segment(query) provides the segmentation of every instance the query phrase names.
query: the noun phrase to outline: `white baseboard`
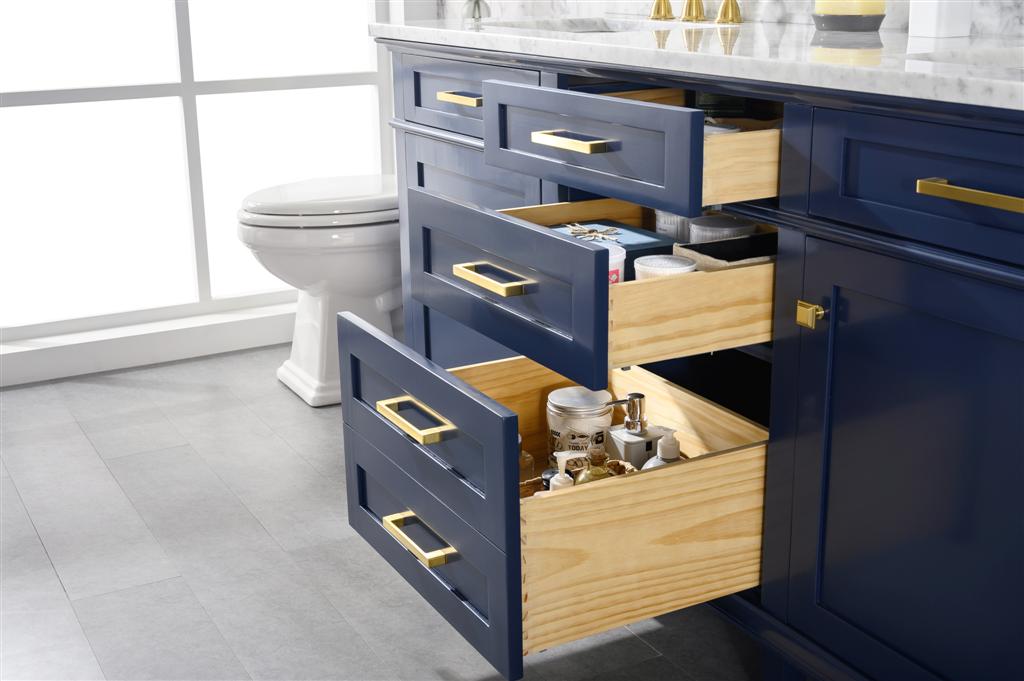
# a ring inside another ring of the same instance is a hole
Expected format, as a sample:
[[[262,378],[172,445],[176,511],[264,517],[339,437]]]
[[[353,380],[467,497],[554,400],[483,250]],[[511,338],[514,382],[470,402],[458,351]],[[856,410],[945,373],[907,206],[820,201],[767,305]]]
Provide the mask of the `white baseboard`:
[[[294,320],[295,302],[280,304],[57,336],[7,341],[0,336],[0,388],[9,386],[165,362],[288,342],[292,339]]]

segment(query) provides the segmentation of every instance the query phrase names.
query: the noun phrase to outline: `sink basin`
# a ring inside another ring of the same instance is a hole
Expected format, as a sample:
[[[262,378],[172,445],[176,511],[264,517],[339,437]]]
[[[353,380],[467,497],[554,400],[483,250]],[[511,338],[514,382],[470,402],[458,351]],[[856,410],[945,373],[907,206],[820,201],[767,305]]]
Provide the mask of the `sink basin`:
[[[557,33],[584,34],[599,34],[620,33],[636,31],[669,30],[681,26],[707,28],[715,25],[705,23],[693,24],[674,21],[657,21],[646,19],[595,17],[574,17],[570,18],[543,19],[512,21],[487,21],[485,26]]]

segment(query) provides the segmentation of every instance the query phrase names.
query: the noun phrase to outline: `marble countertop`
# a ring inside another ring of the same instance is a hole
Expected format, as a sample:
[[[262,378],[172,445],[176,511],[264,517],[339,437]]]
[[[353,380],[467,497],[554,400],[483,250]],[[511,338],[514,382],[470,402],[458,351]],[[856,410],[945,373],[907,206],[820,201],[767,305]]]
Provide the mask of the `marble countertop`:
[[[371,24],[370,34],[380,38],[622,66],[804,86],[1019,110],[1024,110],[1024,39],[991,37],[933,39],[908,37],[905,32],[884,30],[876,33],[820,33],[811,25],[751,22],[729,28],[712,24],[685,24],[679,21],[659,22],[609,15],[605,17],[555,19],[414,21]]]

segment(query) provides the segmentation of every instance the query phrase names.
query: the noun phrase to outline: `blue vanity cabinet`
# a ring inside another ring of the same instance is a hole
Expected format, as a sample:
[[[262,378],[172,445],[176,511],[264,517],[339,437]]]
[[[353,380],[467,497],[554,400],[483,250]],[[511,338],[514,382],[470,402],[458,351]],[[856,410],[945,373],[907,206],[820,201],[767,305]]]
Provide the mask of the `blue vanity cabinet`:
[[[1024,636],[1019,614],[1024,610],[1024,336],[1024,275],[1017,288],[816,238],[807,238],[802,299],[825,310],[823,318],[800,330],[799,376],[792,388],[797,398],[788,620],[793,627],[872,679],[1019,679]]]

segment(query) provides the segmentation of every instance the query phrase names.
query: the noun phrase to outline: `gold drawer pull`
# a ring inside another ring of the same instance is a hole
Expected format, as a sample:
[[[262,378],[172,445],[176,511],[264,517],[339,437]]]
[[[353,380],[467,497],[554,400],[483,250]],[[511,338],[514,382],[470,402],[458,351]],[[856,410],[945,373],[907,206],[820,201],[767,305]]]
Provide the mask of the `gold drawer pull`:
[[[449,103],[471,108],[478,108],[483,106],[483,97],[472,92],[460,91],[438,91],[435,98],[439,101]]]
[[[415,512],[408,510],[382,517],[382,523],[385,529],[397,540],[422,564],[429,569],[446,564],[448,557],[457,555],[457,550],[450,546],[432,551],[425,551],[414,542],[401,528],[406,520],[416,518]]]
[[[530,138],[532,143],[584,154],[596,154],[610,151],[610,144],[616,140],[596,139],[579,139],[580,135],[564,129],[555,129],[553,130],[533,131]]]
[[[532,279],[524,278],[513,272],[496,266],[486,261],[465,262],[452,265],[452,272],[455,277],[465,280],[488,291],[504,297],[509,297],[525,295],[527,286],[538,283]],[[478,269],[485,266],[505,273],[517,279],[513,281],[504,282],[488,277],[478,271]]]
[[[1024,197],[1018,197],[948,184],[949,180],[945,178],[935,178],[918,179],[916,183],[916,193],[1006,211],[1018,213],[1024,213]]]
[[[826,309],[819,305],[807,302],[799,299],[796,303],[796,323],[801,326],[811,329],[815,329],[817,321],[823,319],[826,313]]]
[[[386,419],[420,444],[427,445],[438,443],[444,438],[446,433],[453,433],[457,430],[456,426],[437,412],[410,395],[405,395],[376,401],[376,410]],[[413,404],[419,409],[438,421],[442,425],[424,429],[419,429],[399,414],[397,407],[405,403]]]

